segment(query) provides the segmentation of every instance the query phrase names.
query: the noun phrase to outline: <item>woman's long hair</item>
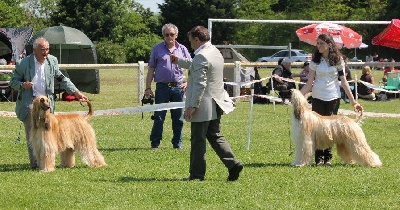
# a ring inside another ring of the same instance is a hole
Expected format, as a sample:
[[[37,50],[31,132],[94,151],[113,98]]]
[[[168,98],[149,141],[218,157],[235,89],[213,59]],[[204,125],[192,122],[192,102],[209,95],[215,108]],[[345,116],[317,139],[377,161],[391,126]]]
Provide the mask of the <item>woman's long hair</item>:
[[[329,52],[328,57],[330,66],[335,66],[340,64],[340,60],[341,56],[342,56],[335,43],[331,35],[326,33],[322,33],[324,34],[320,34],[317,39],[320,39],[327,43],[328,45],[330,44],[329,48]],[[312,61],[319,64],[321,61],[322,54],[319,52],[317,47],[314,48],[314,49]]]

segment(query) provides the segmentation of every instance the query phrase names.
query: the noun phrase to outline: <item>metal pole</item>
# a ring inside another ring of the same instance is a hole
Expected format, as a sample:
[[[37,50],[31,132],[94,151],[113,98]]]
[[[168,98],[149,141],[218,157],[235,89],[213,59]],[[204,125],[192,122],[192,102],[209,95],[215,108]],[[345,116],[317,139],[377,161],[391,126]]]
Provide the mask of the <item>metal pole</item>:
[[[271,74],[271,79],[270,77],[271,82],[271,86],[272,96],[275,96],[274,86],[273,81],[274,81],[272,73]],[[275,102],[275,100],[273,100],[273,105],[274,111],[276,111]]]
[[[253,100],[254,90],[252,87],[251,91],[250,104],[250,111],[249,116],[248,129],[247,144],[246,148],[248,152],[250,149],[250,143],[251,131],[252,123],[253,107]]]
[[[358,87],[357,83],[358,85],[357,80],[357,74],[355,74],[355,82],[354,87],[355,85],[354,89],[355,87],[355,97],[354,95],[356,102],[358,102],[358,92],[357,85]]]
[[[236,61],[235,60],[234,65],[235,63],[234,68],[233,81],[236,82],[240,82],[240,75],[241,67],[241,63],[240,61]],[[233,87],[233,95],[234,97],[239,96],[240,96],[240,88],[242,87],[235,85]]]
[[[138,84],[137,82],[138,88],[138,97],[137,102],[140,103],[142,98],[144,94],[144,61],[139,61],[138,64]]]
[[[210,19],[208,19],[208,29],[210,37],[210,43],[213,43],[211,42],[212,36],[212,20]]]

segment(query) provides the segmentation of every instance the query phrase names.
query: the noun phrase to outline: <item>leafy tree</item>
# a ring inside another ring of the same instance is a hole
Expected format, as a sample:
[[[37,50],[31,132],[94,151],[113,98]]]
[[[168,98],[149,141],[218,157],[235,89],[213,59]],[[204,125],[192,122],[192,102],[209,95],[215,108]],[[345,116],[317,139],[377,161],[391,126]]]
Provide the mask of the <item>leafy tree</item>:
[[[398,4],[396,0],[387,0],[393,2],[392,9],[386,8],[386,1],[376,0],[332,0],[328,1],[314,0],[303,1],[299,0],[257,0],[249,1],[241,0],[236,13],[238,18],[245,19],[255,19],[308,20],[366,20],[364,21],[385,20],[381,14],[392,14],[391,10],[394,10],[396,3]],[[262,24],[260,25],[242,27],[235,36],[235,40],[247,41],[248,43],[252,41],[262,45],[286,45],[290,42],[293,48],[303,49],[310,52],[314,47],[305,43],[300,41],[295,34],[295,30],[307,24]],[[370,45],[370,40],[382,30],[386,26],[368,25],[346,25],[363,35],[363,41]],[[254,60],[262,54],[266,55],[266,50],[244,50],[249,57]],[[354,49],[343,49],[344,54],[354,53]],[[374,50],[375,46],[371,46],[364,53]]]
[[[117,63],[125,63],[126,59],[125,49],[123,45],[118,43],[114,43],[113,41],[104,39],[104,40],[99,41],[95,41],[94,44],[96,45],[96,49],[98,61],[98,63],[114,64]]]
[[[133,1],[129,3],[129,7],[131,11],[138,13],[142,18],[143,23],[145,24],[150,31],[152,33],[158,34],[156,33],[159,31],[160,24],[159,20],[159,17],[155,15],[154,14],[149,8],[144,8],[141,4],[134,1]]]
[[[3,28],[10,27],[8,28],[19,27],[26,27],[27,23],[25,17],[25,10],[21,5],[23,2],[23,0],[0,0],[0,27],[5,27]]]
[[[39,17],[45,19],[47,20],[45,21],[50,21],[49,19],[51,16],[56,10],[58,3],[59,5],[59,0],[25,0],[25,4],[24,5],[29,11],[32,15],[34,17]]]
[[[165,0],[165,3],[159,5],[162,17],[161,24],[172,23],[178,26],[180,32],[178,37],[178,41],[186,46],[190,46],[186,34],[189,31],[195,26],[200,25],[207,27],[209,18],[223,18],[227,19],[232,18],[232,19],[236,18],[234,13],[236,5],[236,0]],[[229,41],[229,37],[234,30],[233,24],[219,23],[213,26],[212,37],[212,42],[215,44],[221,44],[225,41]]]
[[[131,63],[141,61],[145,61],[146,63],[149,59],[150,55],[150,53],[154,45],[162,41],[162,39],[158,36],[154,34],[140,34],[142,35],[136,37],[128,38],[125,43],[126,54],[127,58],[127,62]]]
[[[186,32],[196,25],[208,26],[208,19],[213,18],[281,20],[357,20],[371,21],[380,20],[390,20],[399,16],[400,4],[398,0],[331,0],[327,1],[317,0],[176,0],[167,0],[159,6],[161,12],[159,16],[154,15],[151,11],[133,0],[89,0],[0,0],[0,27],[22,27],[33,26],[35,31],[54,25],[65,25],[76,28],[84,32],[98,47],[98,54],[105,53],[103,58],[110,57],[107,61],[120,63],[129,61],[146,60],[153,44],[161,40],[161,25],[167,23],[175,23],[179,28],[180,34],[178,41],[188,46]],[[306,24],[251,24],[213,23],[212,40],[214,44],[230,43],[239,44],[273,45],[286,45],[292,42],[292,47],[311,51],[312,46],[300,41],[294,31]],[[393,57],[394,51],[385,47],[371,45],[371,39],[384,29],[387,25],[346,25],[363,35],[363,42],[369,45],[368,50],[361,50],[359,55],[377,52],[385,57]],[[270,53],[266,50],[239,50],[252,60]],[[343,49],[342,52],[353,54],[354,50]],[[119,57],[113,60],[111,55]]]
[[[50,17],[56,10],[58,3],[59,0],[26,0],[24,4],[24,6],[27,10],[26,15],[26,20],[28,20],[30,27],[31,25],[34,29],[34,33],[44,28],[50,27],[48,26],[51,25],[51,21]]]
[[[355,1],[347,0],[338,0],[326,1],[312,0],[308,2],[313,4],[299,12],[300,14],[307,14],[311,17],[318,17],[312,19],[319,20],[333,20],[331,21],[340,20],[367,21],[384,20],[386,19],[382,19],[382,11],[385,11],[386,3],[385,1],[375,0],[359,0]],[[351,28],[363,36],[363,42],[369,45],[368,49],[361,50],[358,57],[365,57],[366,54],[371,54],[379,49],[379,47],[371,45],[371,39],[386,27],[383,25],[376,25],[346,24],[346,26]],[[354,49],[349,49],[343,48],[341,51],[349,57],[353,57]],[[301,17],[306,20],[306,15]],[[301,47],[304,44],[298,43]]]
[[[124,7],[124,0],[111,0],[107,1],[99,0],[93,0],[89,1],[85,0],[60,0],[60,4],[56,13],[52,14],[52,19],[55,25],[63,25],[76,28],[82,31],[93,41],[98,41],[102,38],[111,38],[115,35],[114,30],[118,25],[122,23],[121,20],[126,11],[126,7]]]
[[[111,0],[107,1],[99,0],[93,0],[89,1],[83,0],[60,0],[60,4],[56,13],[52,14],[52,19],[56,25],[66,25],[83,31],[90,39],[96,43],[99,60],[100,63],[105,62],[120,63],[136,61],[149,56],[151,49],[143,44],[143,38],[146,37],[149,39],[147,43],[152,45],[156,37],[151,31],[160,26],[158,20],[149,9],[144,9],[143,6],[132,0]],[[125,52],[127,49],[130,53],[122,55],[121,52]],[[107,47],[112,43],[115,48]],[[133,45],[138,49],[131,49]],[[117,56],[113,60],[111,56]],[[135,39],[138,43],[133,42]]]
[[[388,20],[394,19],[398,19],[400,16],[400,2],[397,0],[388,0],[387,3],[387,7],[379,12],[382,16],[384,18]]]
[[[254,23],[234,23],[235,28],[239,28],[241,30],[236,30],[236,32],[233,39],[232,38],[234,44],[245,45],[256,45],[275,46],[279,45],[275,38],[284,38],[286,43],[286,36],[281,36],[281,32],[284,27],[280,27],[276,24]],[[277,16],[283,16],[280,14],[278,15],[271,10],[271,6],[278,1],[264,0],[256,0],[250,1],[244,0],[240,0],[236,11],[236,15],[238,19],[256,20],[260,20],[277,19]],[[250,60],[256,60],[257,58],[276,51],[277,50],[253,49],[237,49]]]

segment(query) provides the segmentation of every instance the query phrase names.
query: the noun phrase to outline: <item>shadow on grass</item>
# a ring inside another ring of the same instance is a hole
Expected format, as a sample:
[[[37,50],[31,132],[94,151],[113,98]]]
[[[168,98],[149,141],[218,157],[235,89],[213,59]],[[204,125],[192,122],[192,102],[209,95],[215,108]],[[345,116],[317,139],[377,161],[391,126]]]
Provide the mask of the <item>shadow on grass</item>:
[[[99,148],[99,151],[115,152],[122,151],[133,151],[146,150],[150,150],[150,148]]]
[[[147,182],[164,181],[176,181],[179,179],[171,179],[165,178],[161,179],[149,177],[145,178],[147,177],[140,177],[142,178],[134,177],[120,177],[118,180],[118,182],[128,183],[129,182]]]
[[[266,167],[291,167],[290,164],[291,163],[247,163],[249,164],[244,164],[245,167],[259,168]]]
[[[121,177],[117,180],[111,182],[113,182],[127,183],[132,182],[162,182],[179,181],[183,181],[183,178],[174,178],[176,179],[170,178],[163,178],[145,177]],[[99,181],[110,182],[110,180],[107,180],[103,179],[101,180],[97,180]]]
[[[322,165],[324,166],[317,166],[314,164],[312,164],[308,166],[299,167],[295,166],[292,166],[291,163],[251,163],[247,164],[244,164],[245,167],[254,168],[273,167],[279,167],[298,168],[316,167],[319,168],[357,168],[364,167],[358,164],[349,164],[339,163],[335,163],[330,166]]]
[[[0,172],[4,172],[21,171],[29,171],[34,169],[31,169],[29,164],[3,164],[1,165],[0,166]]]

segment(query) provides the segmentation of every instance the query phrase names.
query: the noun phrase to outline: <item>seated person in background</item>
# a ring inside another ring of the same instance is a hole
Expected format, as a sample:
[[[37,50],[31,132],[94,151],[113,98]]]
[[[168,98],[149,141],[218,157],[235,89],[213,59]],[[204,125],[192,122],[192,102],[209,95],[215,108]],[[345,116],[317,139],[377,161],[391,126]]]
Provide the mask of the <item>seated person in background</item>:
[[[367,57],[366,55],[366,62],[373,62],[374,60],[373,61],[373,57],[370,53]]]
[[[371,88],[369,88],[362,83],[359,83],[357,89],[358,87],[358,97],[360,98],[372,100],[375,100],[375,94],[373,89]],[[364,66],[362,70],[362,74],[360,78],[361,81],[367,82],[371,84],[374,84],[374,78],[371,74],[371,70],[369,66]]]
[[[384,74],[382,80],[385,84],[387,81],[388,72],[395,72],[400,70],[396,69],[395,69],[394,65],[391,66],[385,69]],[[392,58],[391,57],[390,62],[397,62]]]
[[[300,82],[307,83],[308,79],[308,74],[310,69],[309,68],[309,62],[305,61],[307,62],[304,62],[303,66],[303,70],[299,73],[302,75],[306,75],[300,78]],[[304,85],[306,84],[299,84],[299,91]]]
[[[352,77],[351,72],[347,64],[348,63],[348,59],[347,57],[343,55],[343,59],[345,63],[345,67],[344,72],[346,79],[348,82],[350,88],[353,94],[354,95],[355,95],[354,91],[355,89],[354,82],[351,81],[353,80]],[[341,98],[343,99],[345,103],[349,103],[349,101],[346,97],[346,94],[342,87],[340,87],[341,94]]]
[[[379,57],[377,53],[375,53],[373,57],[373,62],[379,62]]]
[[[280,58],[278,61],[278,65],[282,65],[281,64],[284,59],[285,58]]]
[[[290,89],[295,89],[296,87],[294,82],[290,82],[283,80],[280,78],[278,78],[273,77],[272,76],[274,89],[279,91],[279,94],[282,99],[283,102],[285,102],[285,99],[290,99],[291,95]],[[293,74],[291,71],[291,63],[288,59],[283,59],[280,65],[279,65],[273,70],[272,75],[278,76],[279,77],[291,79],[294,77],[303,77],[306,75],[297,74]],[[268,86],[271,90],[271,82],[269,82]]]

